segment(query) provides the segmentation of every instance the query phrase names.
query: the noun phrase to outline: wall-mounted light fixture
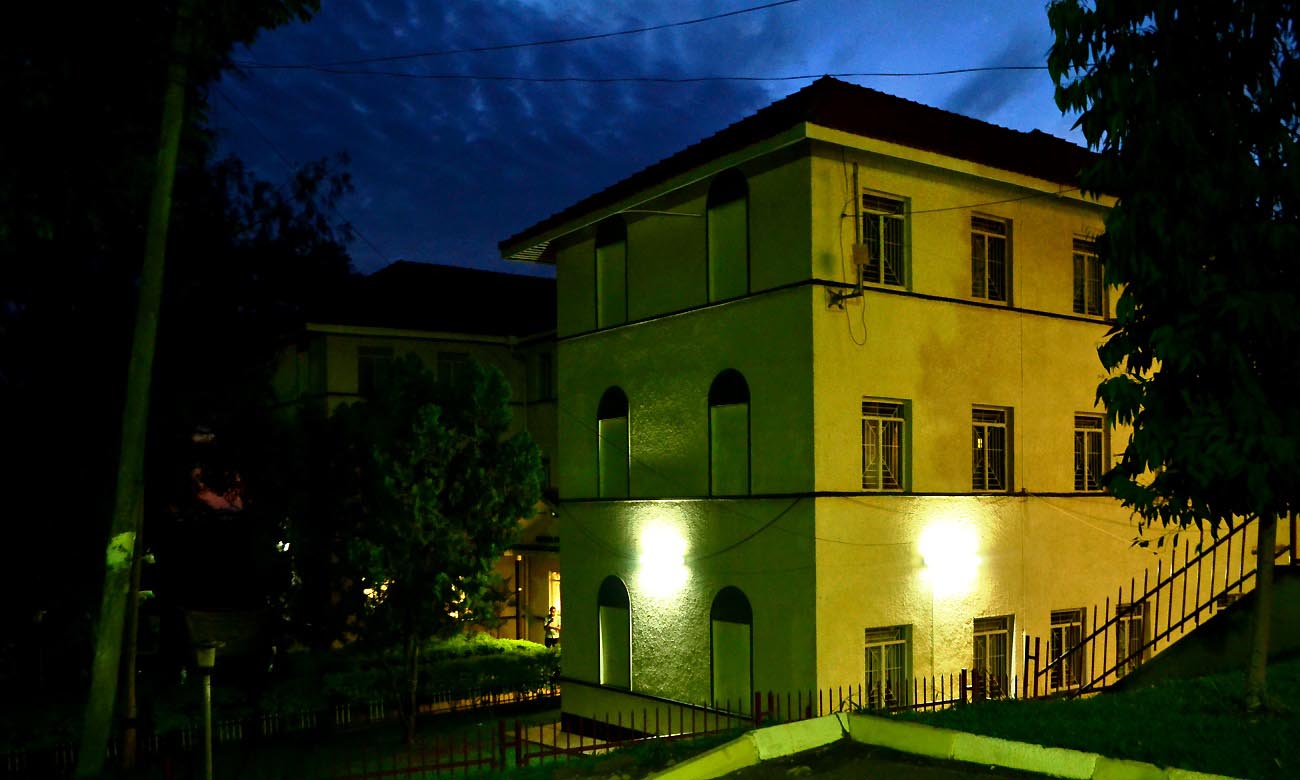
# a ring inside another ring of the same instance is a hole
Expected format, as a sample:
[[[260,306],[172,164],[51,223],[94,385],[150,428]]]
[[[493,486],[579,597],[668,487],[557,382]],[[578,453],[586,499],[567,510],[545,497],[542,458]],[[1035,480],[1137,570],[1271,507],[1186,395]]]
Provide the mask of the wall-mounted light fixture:
[[[980,563],[978,534],[971,522],[954,519],[942,519],[931,522],[923,531],[918,542],[923,562],[922,576],[930,583],[932,593],[938,597],[962,596],[969,592],[974,584]]]
[[[648,525],[643,531],[639,540],[639,559],[638,582],[640,589],[652,596],[664,597],[673,595],[684,586],[690,574],[685,564],[686,541],[678,529],[666,523],[659,522]]]

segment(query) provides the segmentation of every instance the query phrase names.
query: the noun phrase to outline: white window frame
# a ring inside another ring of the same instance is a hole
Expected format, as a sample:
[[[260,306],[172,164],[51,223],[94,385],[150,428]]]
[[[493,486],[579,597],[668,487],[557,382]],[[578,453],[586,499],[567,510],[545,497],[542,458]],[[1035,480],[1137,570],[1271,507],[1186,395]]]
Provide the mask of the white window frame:
[[[863,397],[862,402],[862,487],[863,491],[896,492],[905,491],[907,486],[907,429],[908,410],[906,402],[894,400]]]
[[[1100,482],[1100,477],[1107,470],[1108,447],[1108,431],[1105,425],[1104,415],[1076,413],[1074,417],[1074,490],[1078,492],[1102,492],[1104,489]]]
[[[1011,687],[1011,671],[1013,656],[1012,630],[1014,625],[1014,615],[1004,615],[992,617],[976,618],[973,622],[973,643],[972,672],[974,676],[972,682],[977,694],[982,694],[981,698],[1006,698]],[[992,655],[993,646],[1000,636],[1003,645],[1000,657]],[[980,664],[981,653],[985,664]]]
[[[1104,270],[1093,240],[1076,236],[1073,240],[1072,262],[1073,266],[1073,311],[1078,314],[1095,317],[1106,317],[1108,313],[1107,293],[1104,282]]]
[[[1081,608],[1062,610],[1055,610],[1051,612],[1048,649],[1049,663],[1057,665],[1052,666],[1048,682],[1049,690],[1055,691],[1077,688],[1082,684],[1084,654],[1082,648],[1082,640],[1084,633],[1086,610]],[[1056,661],[1066,656],[1058,665]]]
[[[864,283],[903,287],[907,285],[908,259],[908,202],[901,197],[868,191],[863,191],[860,196],[861,214],[858,226],[858,243],[865,247],[869,260],[867,264],[858,266],[859,280]],[[889,241],[893,231],[897,232],[897,241]],[[890,274],[891,261],[894,268]]]
[[[972,490],[983,492],[1009,492],[1013,485],[1013,444],[1012,409],[999,407],[976,406],[972,408]],[[989,458],[991,431],[1001,430],[1003,443],[1000,458],[1002,470],[1002,484],[995,483],[996,471],[993,460]]]
[[[912,625],[900,625],[865,629],[864,635],[865,677],[864,699],[863,706],[870,709],[884,709],[907,706],[911,703],[912,661]]]
[[[972,215],[970,222],[972,273],[971,296],[995,302],[1009,304],[1011,300],[1011,270],[1012,258],[1011,221],[1003,218],[978,215]],[[1002,251],[1000,274],[989,269],[993,262],[993,248],[1000,244]],[[1000,296],[993,293],[994,280],[1001,285]]]
[[[1145,660],[1146,628],[1146,603],[1141,603],[1116,605],[1115,634],[1115,651],[1116,679],[1121,678],[1133,670]],[[1142,649],[1130,658],[1134,642]]]

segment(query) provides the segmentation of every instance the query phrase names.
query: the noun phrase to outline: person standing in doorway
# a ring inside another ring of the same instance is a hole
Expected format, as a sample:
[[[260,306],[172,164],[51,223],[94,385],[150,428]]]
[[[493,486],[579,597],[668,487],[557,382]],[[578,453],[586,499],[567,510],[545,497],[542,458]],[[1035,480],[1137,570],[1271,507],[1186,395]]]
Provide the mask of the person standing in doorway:
[[[551,606],[548,615],[545,620],[544,629],[544,641],[546,648],[557,646],[560,642],[560,632],[561,628],[559,615],[557,614],[556,607]]]

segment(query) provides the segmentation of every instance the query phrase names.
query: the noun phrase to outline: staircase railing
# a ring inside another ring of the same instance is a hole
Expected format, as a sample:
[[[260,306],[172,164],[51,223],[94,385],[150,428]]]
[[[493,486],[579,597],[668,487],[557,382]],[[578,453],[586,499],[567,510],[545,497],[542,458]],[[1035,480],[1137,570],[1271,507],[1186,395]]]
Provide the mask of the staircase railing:
[[[1136,577],[1130,579],[1127,600],[1122,585],[1118,588],[1113,605],[1109,596],[1099,610],[1094,604],[1091,616],[1093,629],[1043,664],[1041,637],[1025,637],[1021,696],[1028,698],[1046,695],[1078,695],[1110,686],[1160,650],[1194,629],[1217,608],[1221,609],[1254,586],[1256,556],[1249,554],[1248,532],[1258,526],[1253,518],[1236,526],[1195,553],[1187,540],[1181,546],[1181,566],[1177,541],[1170,547],[1167,567],[1162,555],[1157,561],[1153,585],[1150,581],[1150,568],[1143,572],[1141,590],[1137,589]],[[1288,543],[1275,551],[1275,560],[1289,556],[1291,564],[1296,562],[1296,521],[1291,516]],[[1048,654],[1053,653],[1049,636]],[[1189,610],[1189,585],[1192,589]]]

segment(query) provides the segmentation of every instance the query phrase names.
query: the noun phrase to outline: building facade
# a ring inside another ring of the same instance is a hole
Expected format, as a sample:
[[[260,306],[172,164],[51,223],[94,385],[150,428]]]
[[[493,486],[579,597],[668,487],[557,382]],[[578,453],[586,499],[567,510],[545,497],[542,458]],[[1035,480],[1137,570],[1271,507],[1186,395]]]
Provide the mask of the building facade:
[[[558,286],[558,485],[566,538],[565,713],[580,718],[673,701],[747,712],[754,691],[792,692],[863,684],[865,706],[906,702],[916,678],[968,669],[991,696],[1018,674],[1025,636],[1051,637],[1047,654],[1073,643],[1092,619],[1087,611],[1154,564],[1152,551],[1134,546],[1138,526],[1096,481],[1126,444],[1126,432],[1108,430],[1094,394],[1104,372],[1096,355],[1115,305],[1091,242],[1102,230],[1107,201],[1079,193],[1076,173],[1091,160],[1086,150],[1038,132],[1021,133],[826,78],[502,242],[502,255],[556,264]],[[1133,637],[1147,629],[1134,613]]]
[[[341,406],[366,399],[387,374],[386,365],[405,355],[416,355],[439,379],[451,379],[472,360],[500,369],[512,389],[512,432],[527,431],[543,452],[545,506],[521,524],[519,542],[502,558],[495,571],[515,594],[493,635],[543,642],[545,616],[553,605],[560,611],[559,523],[552,507],[555,493],[552,474],[556,451],[555,314],[555,283],[553,279],[399,261],[361,280],[341,299],[315,313],[304,325],[296,344],[286,350],[275,376],[276,393],[281,403],[316,404],[329,414]]]

